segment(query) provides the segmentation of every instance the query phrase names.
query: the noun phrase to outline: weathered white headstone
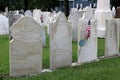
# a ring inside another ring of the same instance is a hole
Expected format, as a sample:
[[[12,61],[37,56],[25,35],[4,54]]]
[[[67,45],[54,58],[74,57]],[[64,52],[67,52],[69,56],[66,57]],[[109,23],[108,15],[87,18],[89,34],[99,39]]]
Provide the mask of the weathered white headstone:
[[[82,19],[93,19],[95,17],[93,15],[94,13],[93,9],[91,7],[87,6],[84,10],[84,15],[83,13]]]
[[[111,20],[107,20],[106,23],[106,30],[105,43],[105,57],[117,55],[119,54],[119,32],[120,20],[118,19],[113,19]]]
[[[32,12],[30,10],[26,10],[25,12],[25,16],[29,16],[32,17]]]
[[[33,17],[37,23],[39,23],[39,24],[42,27],[42,42],[43,42],[43,47],[46,47],[46,31],[45,31],[45,26],[44,26],[44,16],[43,13],[41,12],[41,10],[38,9],[36,9],[33,11]],[[43,19],[43,20],[42,19]],[[43,22],[42,21],[43,21]]]
[[[90,62],[96,60],[97,60],[97,38],[96,25],[96,21],[94,20],[84,19],[80,19],[79,21],[78,36],[78,64],[81,64],[86,62]]]
[[[83,15],[83,12],[81,11],[75,10],[77,11],[72,12],[69,17],[68,20],[69,21],[71,22],[72,26],[72,39],[73,41],[77,41],[78,39],[78,23],[79,17],[80,19]]]
[[[71,27],[66,18],[64,14],[60,12],[58,15],[58,17],[55,23],[51,24],[52,26],[50,28],[51,32],[50,30],[50,65],[51,69],[61,68],[62,67],[71,66],[72,62],[72,34]]]
[[[0,35],[9,34],[9,22],[7,17],[1,14],[0,15]]]
[[[107,18],[108,19],[112,19],[112,11],[110,9],[110,0],[98,0],[97,3],[97,8],[95,12],[95,18],[97,21],[97,36],[101,38],[105,38],[105,34],[106,26],[105,26]]]
[[[32,75],[41,73],[42,69],[42,49],[41,32],[41,27],[36,23],[32,17],[24,17],[20,19],[14,24],[13,25],[10,29],[12,37],[13,38],[11,42],[10,43],[10,76],[17,76]]]

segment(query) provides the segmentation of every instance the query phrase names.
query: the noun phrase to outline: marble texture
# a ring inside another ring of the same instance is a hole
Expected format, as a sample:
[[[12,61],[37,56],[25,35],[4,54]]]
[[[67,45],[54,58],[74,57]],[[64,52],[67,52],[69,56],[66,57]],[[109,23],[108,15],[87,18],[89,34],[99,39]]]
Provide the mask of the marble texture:
[[[46,47],[46,33],[44,24],[45,18],[42,11],[40,9],[37,9],[33,10],[33,17],[38,24],[42,27],[42,32],[41,30],[42,34],[42,37],[43,47]],[[41,15],[43,15],[43,22],[41,22],[41,18],[40,20]]]
[[[10,34],[9,33],[9,22],[7,17],[1,14],[0,15],[0,35]]]
[[[94,11],[91,7],[87,6],[84,10],[84,15],[83,13],[82,19],[94,19]]]
[[[11,31],[12,39],[10,42],[10,52],[9,50],[10,54],[10,76],[14,76],[15,77],[17,76],[32,75],[41,73],[42,69],[42,49],[41,32],[41,28],[35,21],[32,17],[23,17],[21,18],[11,26],[10,31]]]
[[[107,19],[112,19],[113,18],[112,11],[110,9],[110,0],[98,0],[97,3],[97,8],[95,12],[95,16],[94,16],[97,21],[97,36],[100,38],[105,38],[106,22]]]
[[[70,25],[67,21],[66,17],[65,17],[64,13],[60,13],[62,12],[58,13],[58,17],[56,21],[54,22],[56,23],[51,23],[50,32],[50,68],[53,69],[60,68],[68,66],[71,66],[72,62],[72,33],[71,29],[72,30]]]
[[[79,18],[82,18],[84,11],[80,11],[76,10],[74,11],[72,11],[68,18],[68,21],[71,22],[72,26],[72,39],[73,41],[77,41],[78,39],[78,22]]]
[[[119,32],[120,20],[118,19],[114,19],[110,20],[107,20],[106,23],[106,32],[105,36],[106,34],[105,39],[105,57],[107,57],[117,55],[119,54]]]
[[[24,14],[26,16],[32,17],[32,12],[30,10],[26,10]]]
[[[78,59],[77,63],[80,64],[93,61],[96,60],[97,60],[97,36],[96,25],[96,21],[94,20],[90,20],[91,22],[90,29],[91,27],[90,32],[91,30],[90,38],[86,39],[84,39],[85,38],[85,33],[87,24],[89,19],[80,19],[78,23],[79,26],[78,31],[78,53],[77,51],[78,55]],[[84,46],[80,46],[79,44],[80,40],[82,40],[83,39],[85,40],[85,45]]]

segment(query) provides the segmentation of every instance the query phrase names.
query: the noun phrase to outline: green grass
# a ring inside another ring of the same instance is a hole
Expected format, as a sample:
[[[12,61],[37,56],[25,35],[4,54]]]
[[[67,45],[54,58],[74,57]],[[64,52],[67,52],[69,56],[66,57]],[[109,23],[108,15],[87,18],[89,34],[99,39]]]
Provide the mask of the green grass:
[[[108,59],[97,62],[90,63],[84,64],[80,66],[64,68],[60,69],[58,69],[50,73],[43,73],[35,76],[27,77],[10,78],[9,75],[9,48],[8,44],[9,40],[8,41],[8,36],[4,35],[6,36],[0,36],[0,80],[120,80],[120,57]],[[49,39],[47,35],[47,44],[46,48],[43,49],[43,68],[49,68],[50,63],[49,62]],[[98,56],[103,56],[104,54],[104,41],[105,43],[104,39],[98,39]],[[75,62],[77,61],[77,42],[73,42],[72,45],[73,45],[72,50],[73,56],[72,54],[73,62]]]
[[[104,56],[105,43],[105,39],[98,39],[98,50],[97,54],[98,52],[98,57],[103,56]]]

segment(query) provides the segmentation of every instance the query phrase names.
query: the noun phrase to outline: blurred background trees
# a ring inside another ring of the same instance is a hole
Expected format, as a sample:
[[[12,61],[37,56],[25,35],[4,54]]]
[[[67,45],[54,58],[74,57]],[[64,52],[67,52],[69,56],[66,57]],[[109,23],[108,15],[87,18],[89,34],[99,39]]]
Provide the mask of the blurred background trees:
[[[38,8],[42,10],[45,10],[50,11],[52,7],[53,10],[54,8],[59,6],[59,0],[0,0],[0,11],[4,11],[6,6],[7,8],[8,6],[9,10],[16,10],[25,9],[23,10]],[[70,14],[69,13],[68,8],[69,10],[69,6],[68,1],[70,0],[63,0],[64,2],[66,15]],[[120,6],[120,1],[118,0],[109,0],[111,1],[111,5],[116,7]],[[95,2],[98,0],[93,0]]]

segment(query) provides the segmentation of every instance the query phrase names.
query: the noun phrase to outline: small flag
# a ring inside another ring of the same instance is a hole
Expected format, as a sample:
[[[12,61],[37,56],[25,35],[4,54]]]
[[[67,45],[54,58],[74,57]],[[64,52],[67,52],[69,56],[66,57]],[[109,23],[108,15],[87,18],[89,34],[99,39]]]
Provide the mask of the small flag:
[[[91,26],[90,28],[91,23],[89,19],[87,26],[86,27],[86,39],[90,38],[91,32]]]

